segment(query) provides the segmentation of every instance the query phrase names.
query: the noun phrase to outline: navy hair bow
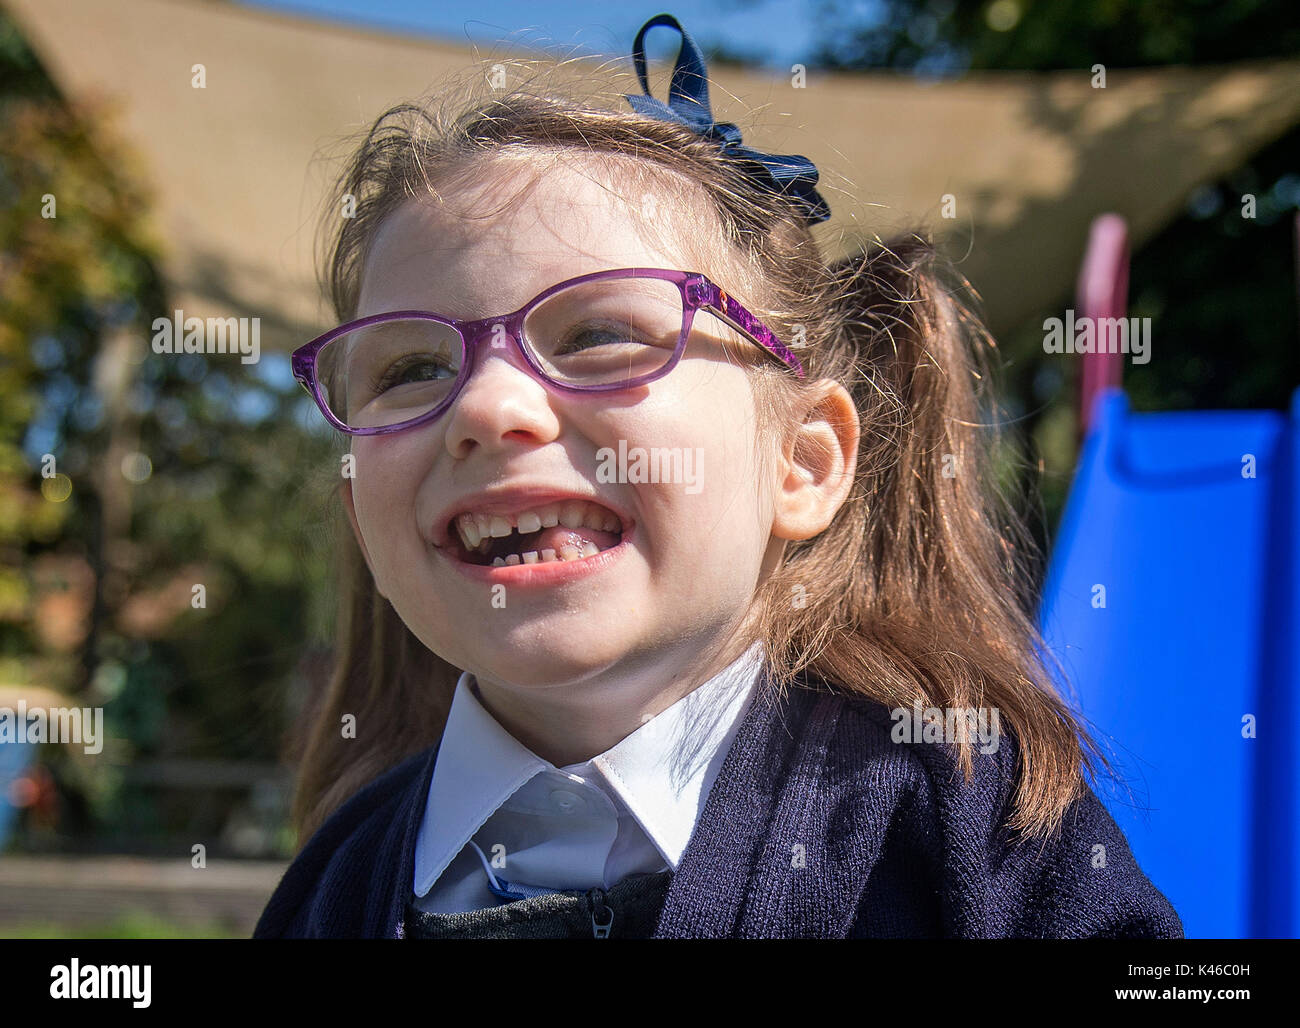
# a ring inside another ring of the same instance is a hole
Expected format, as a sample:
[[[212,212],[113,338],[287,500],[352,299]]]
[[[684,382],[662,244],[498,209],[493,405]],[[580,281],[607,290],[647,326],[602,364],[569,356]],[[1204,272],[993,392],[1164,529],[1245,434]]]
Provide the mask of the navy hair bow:
[[[740,130],[734,123],[714,123],[708,92],[707,72],[702,52],[673,15],[664,13],[653,17],[640,28],[633,45],[633,58],[644,96],[624,95],[636,112],[658,119],[682,124],[703,137],[719,141],[724,154],[743,162],[747,173],[767,189],[785,195],[803,210],[805,219],[810,225],[826,221],[830,216],[830,208],[815,188],[819,175],[816,166],[805,157],[797,155],[774,155],[743,145]],[[650,94],[643,41],[648,30],[659,25],[672,27],[682,35],[682,43],[672,77],[668,104]]]

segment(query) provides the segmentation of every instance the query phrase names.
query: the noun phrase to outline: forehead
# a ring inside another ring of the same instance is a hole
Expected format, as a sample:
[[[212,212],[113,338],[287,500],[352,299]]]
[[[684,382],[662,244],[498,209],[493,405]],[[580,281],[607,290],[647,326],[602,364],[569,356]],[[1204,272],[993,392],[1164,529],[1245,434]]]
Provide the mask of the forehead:
[[[526,160],[498,158],[466,184],[439,189],[432,195],[410,200],[384,219],[370,245],[363,272],[357,316],[391,310],[426,307],[460,318],[485,317],[513,310],[556,282],[591,272],[620,267],[660,267],[701,272],[727,282],[720,226],[701,191],[668,171],[652,176],[637,174],[621,159],[587,155],[537,155],[535,151]]]

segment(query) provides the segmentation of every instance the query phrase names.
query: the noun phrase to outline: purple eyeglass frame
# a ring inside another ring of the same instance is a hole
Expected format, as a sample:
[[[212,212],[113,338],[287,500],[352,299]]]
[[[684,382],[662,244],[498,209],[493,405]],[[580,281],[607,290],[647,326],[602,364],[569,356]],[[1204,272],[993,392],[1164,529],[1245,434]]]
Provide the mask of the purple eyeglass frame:
[[[667,375],[676,366],[684,352],[697,310],[707,309],[785,363],[801,378],[805,375],[800,361],[761,321],[702,273],[663,269],[625,268],[591,273],[554,284],[513,313],[466,322],[426,311],[409,310],[381,313],[340,325],[291,352],[292,375],[306,388],[331,426],[349,435],[381,435],[409,429],[435,420],[453,404],[471,375],[480,338],[499,324],[503,325],[534,375],[550,386],[571,393],[619,391],[643,385]],[[559,382],[549,377],[522,342],[523,321],[533,308],[558,291],[580,283],[616,278],[657,278],[675,283],[683,299],[683,327],[671,357],[661,369],[618,383],[583,385]],[[391,320],[428,320],[451,327],[462,341],[461,369],[451,393],[434,408],[416,417],[394,425],[355,429],[344,424],[330,412],[316,375],[316,361],[319,351],[332,340],[353,331]]]

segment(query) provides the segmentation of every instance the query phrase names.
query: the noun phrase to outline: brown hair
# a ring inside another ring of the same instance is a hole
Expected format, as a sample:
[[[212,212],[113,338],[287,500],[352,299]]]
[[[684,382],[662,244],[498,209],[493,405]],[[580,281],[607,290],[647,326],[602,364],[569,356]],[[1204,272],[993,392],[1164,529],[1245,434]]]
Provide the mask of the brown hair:
[[[337,183],[332,210],[348,195],[355,200],[355,217],[329,219],[328,287],[339,321],[354,318],[367,246],[384,218],[409,199],[450,191],[504,158],[548,152],[588,155],[631,172],[647,187],[704,205],[716,215],[718,243],[739,270],[726,287],[792,346],[808,372],[802,382],[771,361],[756,361],[751,372],[764,433],[787,440],[801,401],[818,378],[835,378],[852,394],[863,430],[852,491],[828,528],[813,539],[787,544],[784,562],[759,588],[757,623],[779,691],[805,676],[893,707],[993,708],[1016,741],[1019,765],[1010,828],[1034,837],[1052,834],[1082,788],[1081,767],[1109,766],[1051,682],[1030,610],[1037,556],[1028,533],[997,483],[988,355],[995,344],[973,311],[969,288],[922,235],[913,232],[828,263],[799,213],[784,197],[758,188],[716,145],[677,125],[611,108],[573,85],[559,89],[534,77],[507,93],[396,106],[377,119]],[[439,740],[459,672],[418,641],[375,587],[345,518],[338,514],[337,549],[343,554],[336,667],[304,745],[293,816],[303,842],[343,801],[382,771]],[[957,741],[959,764],[969,777],[974,741]],[[518,162],[511,202],[526,194],[527,168]],[[356,739],[341,738],[341,717],[356,714]]]

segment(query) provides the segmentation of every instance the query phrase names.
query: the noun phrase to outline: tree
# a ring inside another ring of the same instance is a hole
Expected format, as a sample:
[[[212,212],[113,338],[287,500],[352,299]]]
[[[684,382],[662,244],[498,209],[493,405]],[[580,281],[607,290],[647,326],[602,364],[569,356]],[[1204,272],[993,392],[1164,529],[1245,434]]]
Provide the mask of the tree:
[[[311,547],[323,517],[315,483],[337,476],[328,436],[315,430],[315,409],[289,373],[287,354],[265,354],[257,365],[213,354],[158,355],[150,346],[152,320],[172,308],[157,266],[162,247],[149,231],[149,201],[133,153],[119,140],[111,107],[74,105],[61,98],[4,13],[0,15],[0,318],[0,660],[0,677],[12,684],[47,685],[88,706],[103,706],[109,743],[100,762],[85,761],[75,747],[45,747],[66,806],[60,833],[139,847],[148,836],[216,834],[240,798],[213,794],[200,803],[172,805],[133,789],[128,768],[138,758],[200,757],[272,761],[278,755],[293,672],[307,638],[325,633],[324,553]]]

